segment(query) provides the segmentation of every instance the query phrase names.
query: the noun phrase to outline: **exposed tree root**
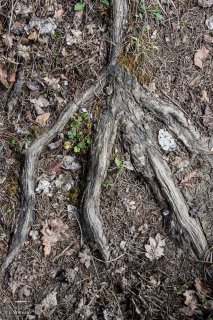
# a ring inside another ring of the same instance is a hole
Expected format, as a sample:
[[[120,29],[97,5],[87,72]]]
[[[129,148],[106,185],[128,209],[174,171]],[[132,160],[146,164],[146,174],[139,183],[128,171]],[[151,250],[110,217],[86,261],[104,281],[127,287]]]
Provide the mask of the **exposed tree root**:
[[[107,69],[100,77],[95,85],[88,89],[78,101],[74,102],[70,102],[62,113],[59,118],[55,124],[49,131],[45,133],[34,142],[23,154],[24,160],[21,178],[21,209],[19,213],[18,221],[16,230],[10,247],[9,252],[2,266],[2,271],[5,271],[23,246],[29,231],[31,227],[34,220],[35,196],[35,187],[36,175],[35,170],[38,159],[41,152],[44,148],[55,136],[62,131],[68,122],[73,113],[77,111],[79,107],[86,104],[90,102],[94,95],[105,84],[106,74],[109,74]]]
[[[200,134],[189,122],[182,111],[173,104],[165,102],[150,95],[129,72],[118,66],[117,59],[122,41],[122,37],[127,15],[127,1],[113,0],[113,12],[114,20],[109,67],[103,74],[94,86],[84,93],[81,99],[68,105],[54,125],[50,130],[39,138],[26,150],[24,155],[25,159],[21,178],[22,186],[22,199],[17,228],[7,257],[2,267],[2,272],[7,268],[23,246],[34,218],[33,212],[35,205],[35,168],[41,151],[65,126],[74,112],[82,105],[91,100],[95,92],[101,88],[106,82],[112,89],[112,94],[108,99],[107,108],[102,112],[98,126],[95,140],[92,148],[86,186],[81,205],[81,223],[84,236],[91,242],[96,244],[104,261],[109,260],[110,253],[106,238],[104,234],[100,214],[100,205],[101,185],[106,176],[119,122],[121,123],[125,139],[124,143],[128,146],[132,161],[136,171],[141,172],[150,185],[154,195],[160,203],[162,210],[168,207],[172,210],[176,223],[176,227],[182,232],[184,237],[191,246],[195,254],[201,259],[207,248],[207,242],[201,228],[189,215],[189,209],[179,188],[173,180],[171,172],[158,149],[151,132],[146,114],[146,110],[151,111],[153,115],[157,114],[168,129],[172,131],[190,151],[210,155],[212,150],[212,140],[200,138]]]

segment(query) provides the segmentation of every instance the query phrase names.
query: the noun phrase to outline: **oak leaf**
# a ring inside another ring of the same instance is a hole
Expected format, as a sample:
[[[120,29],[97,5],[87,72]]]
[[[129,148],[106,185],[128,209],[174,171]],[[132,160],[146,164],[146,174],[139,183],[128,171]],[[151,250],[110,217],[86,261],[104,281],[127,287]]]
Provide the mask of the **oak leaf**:
[[[194,64],[201,69],[203,69],[203,60],[207,58],[209,54],[209,50],[207,49],[203,46],[195,53],[194,58]]]
[[[67,234],[68,227],[60,218],[50,219],[49,223],[44,223],[41,232],[43,236],[42,237],[42,243],[44,247],[44,255],[47,256],[51,253],[51,250],[53,246],[55,246],[58,241],[67,239],[68,237],[68,232]]]
[[[183,312],[184,312],[186,316],[190,316],[190,317],[194,315],[195,311],[197,308],[198,300],[197,302],[196,294],[194,290],[186,290],[186,292],[182,294],[186,297],[185,302],[186,307],[184,309],[183,307]]]
[[[160,234],[159,233],[154,237],[156,238],[150,237],[149,239],[149,243],[151,244],[146,244],[145,247],[146,251],[145,256],[151,261],[157,260],[161,258],[164,254],[165,239],[162,239]]]
[[[47,121],[48,121],[48,120],[50,116],[50,112],[44,112],[44,113],[36,117],[36,123],[37,123],[42,126],[45,126]]]

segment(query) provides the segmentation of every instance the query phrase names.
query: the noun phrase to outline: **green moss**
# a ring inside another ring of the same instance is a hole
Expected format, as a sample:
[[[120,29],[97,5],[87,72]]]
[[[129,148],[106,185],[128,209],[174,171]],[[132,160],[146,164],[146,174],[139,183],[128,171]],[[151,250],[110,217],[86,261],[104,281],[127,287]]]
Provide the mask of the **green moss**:
[[[118,59],[118,63],[122,66],[127,68],[131,74],[137,77],[138,82],[142,85],[147,84],[147,85],[152,81],[153,75],[152,71],[146,70],[142,70],[143,63],[144,62],[140,60],[136,60],[134,56],[130,54],[127,56],[120,56]]]
[[[73,186],[75,187],[72,187],[69,193],[69,200],[71,204],[76,205],[78,204],[78,201],[80,190],[78,186]]]

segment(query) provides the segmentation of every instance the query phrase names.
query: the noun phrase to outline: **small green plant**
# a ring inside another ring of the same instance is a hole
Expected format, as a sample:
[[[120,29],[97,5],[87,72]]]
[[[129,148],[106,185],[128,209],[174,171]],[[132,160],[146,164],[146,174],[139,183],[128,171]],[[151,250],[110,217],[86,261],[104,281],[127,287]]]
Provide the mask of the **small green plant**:
[[[107,182],[106,183],[102,183],[101,188],[102,186],[102,190],[103,189],[109,190],[112,186],[113,185]]]
[[[106,6],[109,7],[110,4],[108,0],[101,0],[101,3]]]
[[[42,64],[39,65],[40,72],[40,76],[43,78],[47,76],[47,72],[44,65]]]
[[[76,114],[72,117],[70,122],[69,129],[67,132],[67,136],[69,140],[65,141],[64,144],[64,148],[69,151],[72,147],[75,153],[80,153],[81,151],[85,151],[92,142],[91,131],[91,122],[90,124],[88,113],[85,111],[83,111],[77,114]]]
[[[184,290],[184,286],[181,284],[177,284],[176,286],[177,294],[183,294]]]
[[[77,11],[83,11],[85,7],[85,3],[83,2],[77,2],[74,6],[74,10]]]
[[[151,12],[157,22],[161,21],[163,18],[162,14],[161,16],[161,11],[159,7],[152,7],[154,8],[150,9],[150,14]]]
[[[116,169],[117,173],[122,173],[124,171],[124,167],[123,167],[121,159],[117,156],[119,155],[115,155],[114,160],[115,166],[116,164]]]
[[[155,6],[150,8],[145,5],[143,1],[142,3],[139,4],[139,10],[141,14],[145,14],[145,15],[149,14],[153,15],[156,21],[158,22],[162,20],[163,18],[162,14],[161,16],[161,12],[160,8]]]
[[[15,208],[9,207],[6,211],[8,214],[13,213],[14,209]]]

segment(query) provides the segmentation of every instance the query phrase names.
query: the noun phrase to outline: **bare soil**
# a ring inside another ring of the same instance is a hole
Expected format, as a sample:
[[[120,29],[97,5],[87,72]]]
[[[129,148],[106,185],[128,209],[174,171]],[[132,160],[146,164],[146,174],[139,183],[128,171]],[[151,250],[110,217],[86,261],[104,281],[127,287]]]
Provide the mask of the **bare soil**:
[[[57,142],[57,147],[45,149],[39,160],[37,169],[38,181],[47,180],[50,192],[43,190],[36,192],[35,222],[23,249],[10,267],[2,280],[0,310],[0,319],[102,319],[107,320],[136,319],[167,319],[171,320],[188,319],[213,319],[213,302],[211,280],[213,273],[211,256],[207,272],[204,261],[198,261],[189,248],[183,252],[180,235],[173,232],[172,214],[163,215],[154,196],[141,176],[126,168],[125,161],[129,162],[127,151],[121,142],[122,127],[118,133],[108,174],[102,188],[101,203],[101,213],[104,229],[109,241],[111,256],[108,269],[83,238],[78,213],[84,187],[90,150],[89,146],[78,153],[74,153],[73,144],[67,151],[64,144],[68,140],[67,133],[70,129],[70,125],[53,143]],[[22,151],[37,137],[51,126],[70,99],[76,100],[96,79],[108,61],[112,15],[111,8],[99,1],[87,0],[79,22],[76,20],[75,1],[41,1],[35,3],[27,0],[18,2],[8,0],[0,3],[2,9],[0,15],[0,73],[0,90],[1,96],[0,113],[0,256],[3,263],[16,225],[20,201],[20,169],[22,162]],[[123,48],[118,61],[137,77],[138,81],[155,95],[181,106],[189,120],[206,136],[211,136],[213,128],[213,85],[213,46],[204,41],[204,36],[210,33],[204,21],[213,14],[213,7],[203,8],[197,5],[197,1],[147,1],[145,13],[138,0],[129,2],[130,19],[126,27]],[[164,152],[164,158],[170,166],[176,183],[180,186],[189,207],[191,216],[202,226],[210,248],[213,244],[213,222],[212,209],[213,185],[212,168],[205,157],[189,151],[177,140],[177,149],[171,153]],[[101,111],[105,106],[109,88],[105,88],[94,100],[87,111],[87,128],[82,129],[84,135],[94,136],[97,122]],[[152,261],[145,256],[145,247],[151,237],[155,238],[158,233],[165,239],[164,255],[160,259]],[[35,17],[42,19],[50,18],[57,26],[53,34],[39,34],[36,28],[26,28]],[[50,116],[45,125],[41,127],[36,120],[38,114],[31,100],[41,96],[48,100],[48,105],[41,108],[45,112],[49,112]],[[20,96],[8,119],[7,102],[13,90],[13,82],[9,77],[16,74],[16,81],[22,82]],[[55,234],[54,223],[62,224],[57,241],[51,246],[49,254],[45,254],[45,235]],[[203,70],[194,65],[194,55],[203,45],[209,50],[209,55],[203,62]],[[17,68],[21,58],[20,45],[24,46],[29,55],[24,66],[23,81],[18,78]],[[197,306],[190,316],[187,310],[185,293],[192,289]],[[62,165],[65,156],[74,156],[79,168],[75,170],[64,169]],[[159,129],[164,128],[161,118],[155,124],[150,123],[157,139]],[[196,283],[196,279],[202,280],[202,291]],[[72,30],[82,32],[75,39]],[[35,40],[28,39],[33,31],[36,35]],[[116,156],[121,162],[120,169],[115,162]],[[70,46],[67,39],[74,41]],[[63,15],[57,10],[63,9]]]

